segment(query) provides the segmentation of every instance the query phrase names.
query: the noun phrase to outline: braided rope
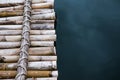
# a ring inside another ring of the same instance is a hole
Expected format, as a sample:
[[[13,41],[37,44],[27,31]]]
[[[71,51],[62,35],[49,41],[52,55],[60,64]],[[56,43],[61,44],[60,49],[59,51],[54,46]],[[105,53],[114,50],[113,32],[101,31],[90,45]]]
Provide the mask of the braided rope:
[[[30,4],[31,6],[31,0],[25,0],[24,7],[24,11],[23,18],[24,16],[23,20],[24,18],[23,23],[23,27],[22,36],[22,40],[20,50],[20,55],[19,53],[20,57],[18,61],[17,72],[18,72],[15,78],[15,80],[26,80],[27,73],[28,59],[28,55],[29,57],[28,51],[30,44],[29,35],[30,37],[30,20],[31,8]]]

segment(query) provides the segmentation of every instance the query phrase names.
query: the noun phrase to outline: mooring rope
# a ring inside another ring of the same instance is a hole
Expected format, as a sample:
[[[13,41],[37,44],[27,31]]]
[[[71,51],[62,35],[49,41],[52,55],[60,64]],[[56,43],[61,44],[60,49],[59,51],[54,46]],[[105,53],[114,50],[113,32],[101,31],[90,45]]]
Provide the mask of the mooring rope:
[[[22,38],[20,50],[20,54],[19,55],[20,57],[18,61],[17,72],[17,76],[16,74],[15,80],[26,80],[27,73],[28,59],[28,55],[29,57],[28,51],[30,44],[30,38],[29,40],[30,34],[30,22],[31,18],[30,20],[31,10],[31,0],[25,0],[24,7],[23,21],[23,25]]]

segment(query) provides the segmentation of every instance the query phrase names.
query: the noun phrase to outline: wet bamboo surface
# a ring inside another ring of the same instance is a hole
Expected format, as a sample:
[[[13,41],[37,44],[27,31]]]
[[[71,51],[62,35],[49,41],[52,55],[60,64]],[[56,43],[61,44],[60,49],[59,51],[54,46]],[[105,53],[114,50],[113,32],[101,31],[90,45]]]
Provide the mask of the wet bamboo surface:
[[[54,0],[31,0],[31,5],[29,4],[29,0],[1,0],[0,3],[0,80],[57,80],[58,75],[57,66],[57,59],[55,43],[56,39],[55,22],[56,16],[55,18],[54,4]],[[26,40],[23,35],[26,34],[26,32],[29,39],[27,39],[29,44],[28,46],[26,45],[23,45],[23,41]],[[21,46],[26,48],[24,49],[27,49],[28,48],[24,54],[21,55],[21,50],[22,52]],[[29,24],[29,32],[28,34],[28,30],[24,31],[26,24]],[[27,65],[23,68],[21,67],[24,67],[20,65],[21,60],[24,60],[22,64],[26,63],[24,64]],[[25,14],[25,10],[29,9],[28,4],[31,8],[31,11],[26,13]],[[23,22],[23,21],[28,18],[29,20],[29,22]],[[26,5],[25,7],[25,1],[27,1],[28,5]],[[29,16],[22,17],[26,14],[30,15]],[[22,55],[28,56],[22,58]],[[22,75],[21,72],[23,73],[27,75]],[[28,70],[26,71],[26,73],[24,69],[26,69]],[[26,53],[27,51],[28,55],[26,55]]]

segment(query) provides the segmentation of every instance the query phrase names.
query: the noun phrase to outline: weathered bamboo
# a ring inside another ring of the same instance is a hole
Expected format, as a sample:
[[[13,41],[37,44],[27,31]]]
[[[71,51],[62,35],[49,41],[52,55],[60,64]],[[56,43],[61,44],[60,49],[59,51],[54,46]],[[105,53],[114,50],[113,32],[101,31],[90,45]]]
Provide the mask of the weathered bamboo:
[[[8,11],[0,11],[0,17],[4,17],[15,16],[19,16],[23,15],[23,10],[13,10],[15,11],[10,10]],[[53,13],[55,11],[52,9],[35,9],[33,10],[32,10],[31,14],[34,15],[35,15],[38,14],[36,15],[40,14]]]
[[[30,33],[32,35],[55,35],[55,30],[31,30]]]
[[[54,46],[54,41],[31,41],[31,47],[50,47]]]
[[[20,30],[22,29],[22,25],[0,25],[0,30]],[[7,32],[8,31],[6,31],[6,32]],[[0,33],[1,33],[1,32],[0,31]]]
[[[36,77],[34,78],[39,77],[58,77],[58,72],[56,71],[28,71],[27,74],[28,74],[27,77],[29,78]],[[0,71],[0,79],[1,79],[4,78],[2,79],[8,78],[6,79],[13,78],[16,76],[17,72],[18,71]]]
[[[54,23],[56,21],[54,20],[32,20],[31,23],[34,24],[38,24],[36,23],[42,24],[40,23],[44,24],[43,23],[45,24],[46,23]]]
[[[19,5],[24,4],[24,0],[13,0],[15,1],[11,0],[1,0],[0,3],[0,7],[3,6],[1,7],[11,6],[15,6]],[[55,1],[53,0],[32,0],[32,3],[47,3],[48,2],[53,3]]]
[[[33,9],[32,11],[31,9],[31,14],[35,12],[39,12],[40,14],[47,13],[53,13],[54,11],[54,9]],[[23,14],[23,10],[13,10],[15,11],[11,10],[6,10],[8,11],[0,11],[0,13],[4,13],[11,12],[9,13],[16,12],[22,12]]]
[[[24,0],[0,0],[0,7],[3,6],[1,7],[5,6],[3,7],[10,6],[14,6],[22,4],[24,4]]]
[[[32,3],[48,3],[46,2],[54,3],[54,0],[32,0]]]
[[[13,16],[19,16],[23,15],[23,11],[4,11],[0,12],[0,17],[5,17],[8,16],[6,17]]]
[[[22,24],[23,21],[0,21],[0,25],[5,25],[16,24],[17,25]]]
[[[55,18],[55,13],[46,13],[46,14],[32,15],[31,18],[33,20],[54,20]],[[0,18],[0,22],[3,21],[18,21],[19,19],[19,21],[23,20],[23,16],[13,16],[15,17],[10,17]]]
[[[19,20],[20,21],[0,21],[0,25],[5,25],[3,24],[7,25],[14,24],[19,25],[17,24],[22,24],[23,21]],[[55,20],[31,20],[31,23],[36,24],[37,23],[41,24],[46,23],[54,23]]]
[[[23,16],[15,16],[13,17],[8,17],[0,18],[0,21],[14,21],[23,20]]]
[[[32,35],[54,35],[55,34],[55,30],[31,30],[30,33]],[[22,30],[0,30],[0,36],[13,35],[21,35],[22,34]]]
[[[35,9],[52,9],[54,7],[54,3],[47,2],[49,3],[42,3],[32,4],[32,8]],[[5,11],[14,10],[12,11],[17,10],[23,10],[24,6],[23,5],[19,5],[19,6],[10,7],[6,7],[0,8],[0,13],[1,11]]]
[[[49,13],[38,15],[40,14],[36,15],[32,15],[31,18],[33,20],[43,20],[41,19],[46,20],[54,20],[55,18],[55,13],[53,12],[54,13]]]
[[[31,41],[31,45],[29,46],[34,47],[50,47],[54,46],[54,41]],[[19,48],[21,44],[21,42],[0,42],[0,49],[4,49],[13,48]]]
[[[29,56],[28,60],[33,62],[34,61],[56,61],[57,60],[57,56]],[[19,58],[19,56],[0,56],[0,63],[6,62],[4,63],[10,63],[17,62]]]
[[[28,78],[25,80],[57,80],[57,77],[51,77],[53,78],[50,77],[48,78]],[[0,79],[1,80],[15,80],[13,79]]]
[[[23,10],[24,5],[23,7],[23,5],[19,5],[19,6],[10,7],[6,7],[0,8],[0,12],[3,11],[10,11],[19,10]]]
[[[46,40],[49,41],[51,36],[51,40],[52,38],[55,42],[56,38],[56,35],[50,35],[52,36],[48,35],[44,36],[46,35],[32,35],[30,36],[31,40],[36,41]],[[48,38],[49,38],[49,39],[48,40]]]
[[[53,4],[54,0],[32,0],[32,3],[36,3],[47,2],[52,2]]]
[[[31,27],[32,30],[53,30],[54,28],[54,24],[52,23],[47,23],[43,24],[32,24]],[[22,29],[22,25],[0,25],[0,30],[21,30]]]
[[[52,13],[54,12],[54,9],[33,9],[31,13],[33,14],[31,15],[39,14]]]
[[[56,35],[31,35],[30,38],[31,41],[56,41]],[[17,36],[0,36],[0,41],[14,42],[21,41],[21,38],[23,38],[19,35],[15,35]]]
[[[44,8],[47,9],[45,8],[49,9],[47,8],[52,9],[54,7],[54,3],[39,3],[35,4],[32,4],[32,9],[42,9]]]
[[[30,70],[56,70],[57,68],[57,66],[56,61],[42,61],[40,62],[28,62],[28,66],[27,69]],[[0,63],[0,70],[16,70],[17,69],[17,65],[19,64],[16,63]],[[39,65],[39,66],[38,67],[38,65]]]
[[[31,23],[33,24],[37,24],[37,23],[41,24],[46,23],[54,23],[56,21],[54,20],[32,20]]]
[[[36,47],[38,48],[34,47],[36,48],[30,48],[28,53],[30,54],[28,55],[33,55],[38,56],[45,55],[43,56],[48,55],[56,55],[56,51],[55,47]],[[13,55],[11,56],[18,55],[20,51],[20,49],[19,48],[14,48],[16,49],[0,49],[0,56],[10,56]]]
[[[54,24],[31,24],[31,29],[36,30],[53,30],[54,28]]]
[[[20,47],[21,43],[22,42],[0,42],[0,49],[5,49],[12,48],[16,48]]]

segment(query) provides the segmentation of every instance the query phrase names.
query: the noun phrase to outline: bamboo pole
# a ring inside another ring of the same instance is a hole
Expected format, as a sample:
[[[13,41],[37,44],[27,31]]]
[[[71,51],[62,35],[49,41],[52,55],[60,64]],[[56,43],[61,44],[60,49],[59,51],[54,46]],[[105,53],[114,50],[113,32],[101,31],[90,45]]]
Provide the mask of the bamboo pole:
[[[46,14],[32,15],[31,18],[33,20],[55,20],[55,13],[46,13]],[[15,17],[10,17],[0,18],[0,22],[3,21],[18,21],[19,19],[19,21],[23,20],[23,16],[13,16]]]
[[[21,44],[21,42],[0,42],[0,49],[4,49],[13,48],[19,48]]]
[[[32,15],[39,14],[52,13],[54,12],[54,9],[33,9],[32,11]]]
[[[47,23],[43,24],[32,24],[31,27],[32,30],[53,30],[54,28],[54,24],[52,23]],[[23,26],[21,25],[0,25],[0,30],[21,30]]]
[[[13,17],[8,17],[0,18],[0,21],[14,21],[23,20],[23,16],[15,16]]]
[[[32,9],[52,9],[54,7],[54,3],[53,3],[47,2],[49,3],[42,3],[32,4]],[[23,10],[24,6],[23,5],[19,5],[19,6],[10,7],[6,7],[0,8],[0,12],[3,11],[7,11],[12,10],[10,11],[14,10],[12,11],[17,10]]]
[[[31,24],[31,29],[36,30],[53,30],[54,28],[54,24]]]
[[[55,34],[55,30],[31,30],[30,33],[32,35],[54,35]],[[22,30],[0,30],[0,36],[13,35],[21,35],[22,34]]]
[[[27,76],[28,78],[35,77],[35,78],[38,77],[57,77],[58,76],[58,72],[56,71],[28,71],[27,73],[28,75]],[[5,78],[9,79],[10,78],[14,78],[16,76],[17,72],[18,71],[0,71],[0,79],[5,79]]]
[[[54,46],[54,41],[31,41],[31,47],[50,47]]]
[[[31,41],[31,42],[30,46],[33,47],[50,47],[54,46],[54,41]],[[21,44],[21,42],[0,42],[0,49],[4,49],[13,48],[19,48]]]
[[[57,68],[57,66],[56,61],[42,61],[40,62],[28,62],[28,66],[27,69],[30,70],[56,70]],[[16,63],[0,63],[0,70],[16,70],[17,69],[17,65],[19,64]],[[39,66],[38,67],[38,65],[39,65]]]
[[[22,24],[23,21],[19,20],[20,21],[0,21],[0,25],[4,25],[5,23],[5,25],[16,24],[17,25]],[[31,20],[31,23],[33,24],[40,23],[38,24],[49,23],[54,23],[55,20]]]
[[[54,0],[32,0],[32,3],[48,3],[46,2],[54,3]]]
[[[15,1],[11,0],[1,0],[0,3],[0,7],[12,6],[16,6],[19,5],[24,4],[24,0],[13,0]],[[32,3],[49,3],[47,2],[52,3],[55,1],[53,0],[32,0]]]
[[[40,14],[36,15],[32,15],[31,18],[33,20],[43,20],[41,19],[46,20],[55,20],[55,13],[53,12],[54,13],[49,13],[38,15]]]
[[[42,8],[49,9],[47,8],[52,9],[54,7],[54,3],[35,3],[37,4],[32,4],[32,9],[44,9]]]
[[[22,31],[23,30],[0,30],[0,36],[2,36],[5,35],[3,36],[10,35],[21,35]]]
[[[53,13],[54,11],[54,9],[33,9],[32,11],[31,9],[31,14],[35,12],[39,12],[40,14],[47,13]],[[13,13],[18,12],[22,12],[23,13],[25,11],[21,10],[13,10],[15,11],[11,10],[6,10],[8,11],[0,11],[0,13],[4,13],[11,12],[9,13],[15,12]]]
[[[24,0],[0,0],[0,7],[12,6],[16,6],[22,4],[24,4]]]
[[[57,80],[57,77],[51,77],[53,78],[50,77],[48,78],[28,78],[25,80]],[[15,80],[13,79],[0,79],[1,80]]]
[[[0,12],[3,11],[10,11],[19,10],[23,10],[24,5],[23,7],[23,5],[19,5],[19,6],[10,7],[6,7],[0,8]]]
[[[40,23],[38,24],[45,23],[54,23],[56,21],[54,20],[32,20],[31,23],[33,24],[35,24]]]
[[[56,41],[56,35],[31,35],[30,38],[31,41]],[[0,41],[14,42],[21,41],[21,38],[23,38],[19,35],[15,35],[17,36],[0,36]]]
[[[5,17],[8,16],[6,17],[13,16],[19,16],[23,15],[23,11],[4,11],[0,12],[0,17]]]
[[[17,21],[0,21],[0,25],[5,25],[16,24],[17,25],[22,24],[23,21],[19,21],[21,20]]]
[[[0,30],[22,30],[22,25],[0,25]],[[1,33],[1,32],[0,31],[0,33]]]
[[[46,40],[49,41],[51,39],[53,39],[55,42],[56,38],[56,35],[50,35],[52,36],[46,35],[47,36],[43,35],[32,35],[30,36],[31,40],[36,41]],[[50,38],[50,37],[51,37],[52,38]],[[48,40],[48,38],[49,38],[49,39]]]
[[[55,35],[55,30],[31,30],[30,33],[32,35]]]
[[[29,56],[28,60],[33,62],[34,61],[56,61],[57,60],[57,56]],[[4,63],[2,62],[6,63],[10,63],[17,62],[19,58],[19,56],[1,56],[0,59],[0,63]]]
[[[36,47],[38,48],[34,47],[36,48],[30,48],[28,54],[29,52],[29,55],[39,56],[44,55],[44,56],[47,55],[56,55],[56,51],[55,47]],[[15,48],[13,49],[0,49],[0,56],[14,56],[19,54],[20,50],[19,48]]]
[[[15,11],[10,10],[8,11],[0,11],[0,17],[4,17],[15,16],[22,16],[23,14],[23,10],[13,10]],[[33,15],[44,14],[49,13],[53,13],[54,11],[54,9],[35,9],[33,10],[32,10],[31,14]]]

